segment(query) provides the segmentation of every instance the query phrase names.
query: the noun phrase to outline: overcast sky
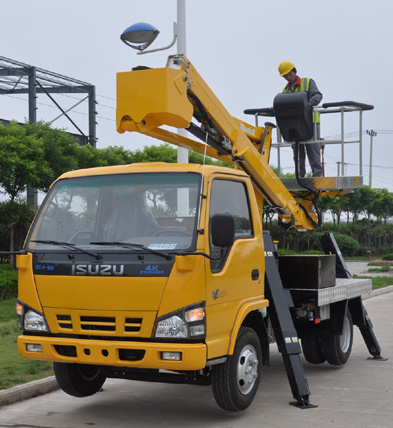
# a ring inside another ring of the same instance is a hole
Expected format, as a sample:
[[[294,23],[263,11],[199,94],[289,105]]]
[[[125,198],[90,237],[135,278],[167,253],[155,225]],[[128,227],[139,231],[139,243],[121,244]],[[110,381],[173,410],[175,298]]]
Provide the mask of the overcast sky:
[[[243,115],[244,108],[271,107],[275,95],[281,91],[285,81],[278,75],[277,66],[284,59],[295,63],[300,77],[313,77],[324,96],[323,102],[351,100],[374,105],[375,110],[363,113],[363,130],[374,130],[379,134],[374,138],[372,187],[384,187],[393,192],[393,121],[391,95],[391,76],[393,68],[393,55],[391,45],[393,38],[392,12],[393,6],[388,0],[300,0],[296,1],[256,0],[186,0],[187,40],[187,56],[232,115],[253,123],[253,117]],[[96,88],[98,107],[97,147],[120,144],[131,151],[151,143],[160,143],[137,134],[117,134],[115,129],[116,85],[116,73],[128,70],[137,65],[163,67],[169,54],[176,54],[176,45],[168,51],[139,56],[120,41],[119,37],[125,28],[136,22],[149,22],[160,30],[160,35],[151,48],[167,45],[172,39],[173,23],[176,19],[176,0],[114,0],[110,1],[84,0],[8,0],[1,2],[2,22],[0,28],[1,44],[0,55],[93,84]],[[27,96],[4,96],[0,97],[0,118],[23,121],[28,115]],[[45,95],[39,95],[38,120],[50,121],[60,114]],[[349,144],[345,150],[346,175],[358,175],[358,148]],[[335,176],[340,155],[331,145],[325,149],[326,175]],[[70,116],[87,133],[87,106],[79,105]],[[328,137],[340,134],[340,124],[332,119],[324,121],[322,117],[322,137]],[[369,136],[364,134],[363,156],[365,183],[369,181]],[[73,95],[56,97],[64,108],[74,105],[81,97]],[[291,151],[287,148],[283,162],[284,172],[291,171],[293,164]],[[358,130],[353,112],[344,132],[348,134]],[[76,132],[69,122],[59,119],[54,125]],[[273,149],[271,163],[276,164],[276,155]]]

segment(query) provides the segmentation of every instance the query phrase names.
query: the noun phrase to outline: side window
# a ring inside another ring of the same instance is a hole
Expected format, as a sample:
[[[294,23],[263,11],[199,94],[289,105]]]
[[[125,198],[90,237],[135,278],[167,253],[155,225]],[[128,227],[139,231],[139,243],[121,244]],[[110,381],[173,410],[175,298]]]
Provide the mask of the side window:
[[[235,239],[247,238],[253,236],[252,224],[248,199],[246,187],[243,182],[219,179],[214,179],[212,186],[209,217],[210,221],[214,214],[229,214],[233,216],[235,220]],[[219,257],[219,260],[211,260],[211,268],[212,272],[217,272],[221,271],[224,265],[230,249],[226,248],[223,252],[220,248],[214,247],[211,242],[211,229],[209,226],[210,234],[210,253],[212,257]]]

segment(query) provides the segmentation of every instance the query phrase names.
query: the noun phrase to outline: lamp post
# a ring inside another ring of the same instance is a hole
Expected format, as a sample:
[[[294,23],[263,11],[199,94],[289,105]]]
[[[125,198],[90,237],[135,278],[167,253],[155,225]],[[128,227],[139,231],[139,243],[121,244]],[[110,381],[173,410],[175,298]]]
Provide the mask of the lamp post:
[[[177,53],[186,55],[186,28],[185,5],[185,0],[177,0]],[[188,150],[179,146],[177,149],[177,163],[188,163]],[[179,128],[177,133],[181,136],[187,136],[187,130]]]
[[[372,183],[372,160],[373,142],[373,137],[376,137],[378,133],[373,130],[366,130],[367,134],[370,135],[370,151],[369,170],[369,185],[371,189]]]

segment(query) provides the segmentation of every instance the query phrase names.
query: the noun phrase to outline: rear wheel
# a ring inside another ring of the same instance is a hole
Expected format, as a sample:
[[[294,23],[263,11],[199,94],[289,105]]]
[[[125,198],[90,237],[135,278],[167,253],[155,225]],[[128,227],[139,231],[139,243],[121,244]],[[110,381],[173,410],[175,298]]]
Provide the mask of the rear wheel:
[[[106,377],[98,366],[78,364],[60,363],[54,362],[54,371],[56,379],[61,389],[69,395],[77,397],[85,397],[93,395],[100,390],[106,379]]]
[[[351,315],[348,310],[343,325],[343,330],[341,335],[337,334],[328,334],[322,336],[322,344],[325,355],[328,362],[333,365],[342,365],[346,363],[351,353],[353,340],[353,324]]]
[[[237,339],[233,355],[229,356],[225,363],[213,366],[212,373],[212,386],[214,397],[218,405],[225,410],[232,411],[240,411],[246,409],[252,402],[259,386],[261,370],[262,353],[260,343],[257,334],[251,328],[241,327]]]
[[[318,335],[309,335],[301,338],[301,343],[304,356],[307,362],[314,364],[321,364],[326,361],[326,357],[322,348],[321,337]]]

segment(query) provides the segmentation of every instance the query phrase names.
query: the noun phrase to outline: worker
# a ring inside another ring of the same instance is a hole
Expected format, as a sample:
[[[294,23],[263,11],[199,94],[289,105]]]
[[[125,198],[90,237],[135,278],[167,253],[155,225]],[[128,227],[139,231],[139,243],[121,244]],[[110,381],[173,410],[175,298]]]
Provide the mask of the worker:
[[[303,91],[307,92],[309,105],[314,106],[318,105],[322,99],[322,94],[319,90],[314,80],[310,78],[300,78],[297,74],[296,66],[291,61],[282,61],[278,67],[279,73],[288,83],[283,90],[284,93],[296,92]],[[308,158],[312,171],[314,177],[322,177],[323,173],[320,155],[321,145],[320,143],[313,143],[309,144],[298,144],[298,169],[300,177],[304,177],[306,173],[305,164],[305,145]],[[320,140],[320,134],[319,113],[313,115],[313,120],[317,122],[317,131],[316,140]]]

